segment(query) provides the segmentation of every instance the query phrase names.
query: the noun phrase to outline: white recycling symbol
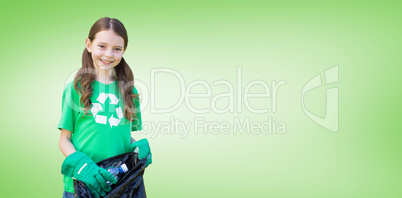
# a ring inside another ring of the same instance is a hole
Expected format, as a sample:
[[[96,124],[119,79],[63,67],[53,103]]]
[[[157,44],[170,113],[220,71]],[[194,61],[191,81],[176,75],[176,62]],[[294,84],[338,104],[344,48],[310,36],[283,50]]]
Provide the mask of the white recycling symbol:
[[[118,117],[116,118],[112,115],[108,120],[107,117],[108,116],[98,115],[97,115],[99,111],[103,111],[102,106],[101,108],[101,102],[103,105],[108,97],[110,100],[110,104],[114,104],[117,105],[119,100],[114,94],[112,94],[100,93],[97,99],[96,100],[100,102],[100,103],[93,103],[91,110],[92,113],[95,118],[95,122],[99,123],[100,124],[107,124],[107,120],[109,122],[111,128],[118,125],[120,121],[123,117],[123,113],[122,112],[121,107],[119,107],[115,109]]]

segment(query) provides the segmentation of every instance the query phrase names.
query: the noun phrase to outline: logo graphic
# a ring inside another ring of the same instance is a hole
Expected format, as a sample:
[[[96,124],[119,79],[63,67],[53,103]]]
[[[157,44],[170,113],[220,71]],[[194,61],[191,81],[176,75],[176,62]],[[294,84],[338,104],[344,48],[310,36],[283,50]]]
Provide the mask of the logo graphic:
[[[332,88],[328,88],[326,91],[326,113],[324,119],[318,116],[313,114],[307,110],[305,106],[304,99],[305,93],[315,88],[322,86],[321,81],[321,75],[319,74],[312,79],[303,87],[302,94],[302,107],[305,114],[312,120],[316,123],[333,132],[337,132],[339,127],[338,124],[338,117],[339,111],[338,106],[339,108],[338,91],[339,93],[338,87]],[[338,66],[335,66],[325,71],[325,81],[326,85],[338,82]]]
[[[99,123],[100,124],[104,124],[106,125],[108,121],[109,123],[111,128],[114,126],[118,126],[118,125],[120,121],[123,117],[123,113],[122,112],[121,107],[116,108],[117,118],[115,118],[112,114],[108,120],[107,116],[102,115],[98,115],[99,111],[103,111],[101,104],[104,104],[107,98],[111,99],[110,100],[110,104],[112,104],[117,105],[119,100],[114,94],[112,94],[100,93],[97,99],[96,100],[100,102],[98,103],[93,103],[91,110],[92,113],[95,118],[95,122]]]

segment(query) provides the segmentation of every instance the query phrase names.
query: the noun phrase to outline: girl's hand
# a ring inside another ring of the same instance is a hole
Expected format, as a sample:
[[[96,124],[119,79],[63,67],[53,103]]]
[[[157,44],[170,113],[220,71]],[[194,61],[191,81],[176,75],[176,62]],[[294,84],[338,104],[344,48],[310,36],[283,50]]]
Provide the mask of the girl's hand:
[[[79,151],[77,151],[66,157],[62,165],[61,174],[68,176],[81,181],[85,184],[88,189],[93,197],[98,198],[101,196],[106,196],[107,192],[111,192],[111,187],[107,184],[107,180],[116,185],[117,179],[109,172],[105,169],[100,167],[92,160],[86,155]]]
[[[131,144],[130,149],[131,153],[132,152],[138,153],[138,157],[140,160],[146,158],[147,158],[146,163],[146,167],[150,164],[152,163],[152,153],[151,153],[148,140],[145,138]]]

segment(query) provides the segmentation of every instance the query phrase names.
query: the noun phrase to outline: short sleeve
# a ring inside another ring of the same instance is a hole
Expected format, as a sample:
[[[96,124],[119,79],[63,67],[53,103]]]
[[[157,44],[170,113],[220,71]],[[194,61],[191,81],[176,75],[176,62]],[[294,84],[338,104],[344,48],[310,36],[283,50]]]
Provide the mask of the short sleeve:
[[[137,99],[133,99],[134,101],[135,106],[134,111],[135,115],[133,119],[132,124],[131,131],[139,131],[143,129],[142,124],[142,119],[141,115],[140,102],[138,97]],[[137,89],[133,86],[133,93],[137,95],[138,93]]]
[[[61,116],[57,127],[59,130],[64,129],[74,132],[75,117],[74,108],[74,103],[72,90],[71,83],[67,84],[64,90],[63,95],[62,101]]]

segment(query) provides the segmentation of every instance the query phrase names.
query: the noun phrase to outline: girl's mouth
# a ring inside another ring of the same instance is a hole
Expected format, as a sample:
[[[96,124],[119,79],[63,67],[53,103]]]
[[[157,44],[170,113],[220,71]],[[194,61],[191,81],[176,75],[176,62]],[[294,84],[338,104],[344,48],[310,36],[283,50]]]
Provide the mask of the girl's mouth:
[[[101,62],[105,64],[110,64],[114,62],[115,61],[109,61],[100,59]]]

